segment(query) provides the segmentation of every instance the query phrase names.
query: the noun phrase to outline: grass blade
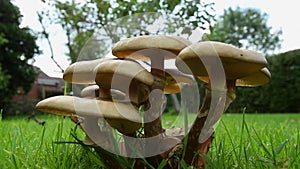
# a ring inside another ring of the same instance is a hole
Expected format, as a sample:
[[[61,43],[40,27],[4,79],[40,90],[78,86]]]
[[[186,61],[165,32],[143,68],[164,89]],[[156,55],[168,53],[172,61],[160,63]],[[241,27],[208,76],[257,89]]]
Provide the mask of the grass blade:
[[[231,136],[231,134],[228,129],[223,120],[221,118],[221,122],[224,127],[225,130],[227,134],[233,149],[232,148],[233,151],[239,166],[241,166],[241,161],[237,158],[239,157],[236,151],[236,147],[233,145],[235,145]]]
[[[166,166],[167,162],[165,159],[163,159],[157,168],[158,169],[162,169]]]
[[[263,141],[259,135],[258,134],[255,128],[253,126],[252,128],[257,138],[260,145],[261,147],[262,145],[263,150],[266,152],[270,159],[272,156],[272,155],[268,149],[263,142]]]
[[[287,138],[286,140],[282,142],[282,143],[277,146],[275,150],[276,154],[278,154],[282,151],[285,146],[289,141]]]

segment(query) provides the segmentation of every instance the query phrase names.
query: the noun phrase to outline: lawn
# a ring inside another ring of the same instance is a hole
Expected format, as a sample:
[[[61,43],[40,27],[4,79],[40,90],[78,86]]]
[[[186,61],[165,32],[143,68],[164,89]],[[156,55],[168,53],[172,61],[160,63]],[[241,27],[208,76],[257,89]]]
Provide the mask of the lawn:
[[[214,140],[208,155],[204,157],[207,162],[207,168],[296,168],[300,168],[300,151],[299,147],[300,141],[300,114],[224,114],[217,126]],[[0,145],[0,168],[99,168],[102,164],[101,162],[93,152],[91,148],[82,146],[78,144],[64,143],[59,142],[74,142],[75,140],[71,134],[76,134],[79,139],[84,139],[84,134],[79,130],[75,130],[74,124],[67,118],[51,115],[43,115],[38,117],[46,122],[45,126],[41,126],[32,120],[28,121],[27,117],[21,117],[4,119],[0,123],[1,140]],[[167,113],[163,118],[163,125],[169,127],[175,125],[183,126],[182,119]],[[188,122],[192,122],[193,116],[191,116]]]

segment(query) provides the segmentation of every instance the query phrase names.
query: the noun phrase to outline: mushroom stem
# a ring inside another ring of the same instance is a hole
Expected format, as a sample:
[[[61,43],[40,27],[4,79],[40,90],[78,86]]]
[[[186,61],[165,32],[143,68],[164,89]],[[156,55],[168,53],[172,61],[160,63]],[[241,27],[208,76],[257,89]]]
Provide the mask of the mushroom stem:
[[[148,102],[145,106],[146,110],[150,108],[150,105],[152,111],[148,113],[145,113],[145,121],[149,123],[144,123],[144,127],[145,137],[150,137],[158,135],[164,132],[163,131],[163,130],[161,122],[162,104],[163,98],[163,90],[164,86],[160,83],[154,83],[151,87],[151,91],[153,95],[152,96],[154,97],[149,97],[150,100]],[[164,59],[165,58],[161,57],[154,58],[156,59],[151,58],[151,74],[159,78],[154,78],[157,79],[165,79],[164,64]],[[162,92],[152,92],[155,90],[159,90]]]
[[[116,141],[113,136],[111,128],[101,127],[106,129],[103,130],[98,124],[98,118],[92,117],[84,117],[84,119],[80,126],[86,134],[86,135],[90,140],[93,144],[91,145],[95,148],[94,149],[96,152],[106,165],[115,168],[123,168],[119,163],[115,163],[115,159],[116,158],[112,157],[116,155],[112,154],[110,149],[111,149],[115,148],[110,146],[112,144],[116,145]]]
[[[202,106],[198,113],[193,125],[190,130],[188,135],[185,137],[188,137],[188,143],[185,151],[190,153],[186,153],[185,160],[188,163],[186,164],[192,165],[193,159],[195,156],[196,161],[199,161],[201,157],[199,157],[199,153],[206,153],[204,152],[197,152],[200,150],[199,137],[201,133],[201,131],[204,125],[207,118],[211,101],[211,91],[210,89],[206,89],[206,92]]]
[[[189,132],[189,134],[185,137],[188,137],[188,142],[187,147],[185,151],[188,152],[193,152],[191,153],[186,153],[185,160],[187,164],[192,165],[198,168],[205,168],[205,163],[204,159],[199,155],[203,154],[207,154],[208,152],[213,139],[214,138],[213,133],[203,142],[201,144],[199,141],[199,137],[205,124],[211,106],[212,98],[212,92],[210,88],[209,89],[210,84],[209,83],[205,85],[206,89],[204,100],[200,109],[198,113],[195,121]],[[227,80],[226,82],[227,88],[226,95],[226,99],[223,112],[224,112],[235,98],[235,80]],[[218,118],[215,119],[218,120]]]
[[[99,146],[94,146],[94,149],[95,151],[106,165],[107,166],[111,167],[109,168],[115,168],[122,169],[125,167],[121,165],[121,163],[116,162],[117,157],[118,158],[123,158],[112,153],[107,151],[101,147]]]
[[[151,87],[151,91],[148,102],[145,105],[145,110],[151,110],[150,112],[146,112],[144,118],[145,123],[144,124],[144,129],[145,137],[151,137],[156,136],[164,132],[161,122],[162,105],[163,101],[163,90],[164,86],[161,80],[165,81],[164,63],[164,59],[165,58],[161,57],[154,58],[156,59],[151,58],[151,74],[155,77],[155,81]],[[162,160],[162,156],[160,155],[156,155],[158,156],[148,157],[147,160],[152,166],[157,167],[161,161]],[[150,149],[153,147],[153,144],[157,144],[152,142],[146,141],[146,145],[145,146]],[[160,53],[158,52],[154,52],[158,54]],[[158,144],[159,140],[157,140]]]
[[[99,87],[99,98],[102,100],[107,101],[111,101],[112,99],[112,97],[110,89],[106,89],[102,88]]]
[[[134,147],[135,146],[130,144],[132,144],[132,140],[127,138],[129,137],[133,138],[136,138],[136,133],[134,132],[135,133],[123,134],[127,136],[128,136],[128,137],[124,137],[124,144],[126,152],[127,157],[128,156],[132,156],[130,155],[135,152]]]

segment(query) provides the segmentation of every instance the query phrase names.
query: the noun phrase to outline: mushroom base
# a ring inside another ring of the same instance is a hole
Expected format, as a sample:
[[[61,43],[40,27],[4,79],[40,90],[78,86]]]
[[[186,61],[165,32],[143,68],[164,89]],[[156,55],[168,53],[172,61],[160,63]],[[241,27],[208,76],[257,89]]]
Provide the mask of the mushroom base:
[[[207,119],[207,118],[211,104],[212,95],[211,91],[212,90],[207,87],[206,88],[206,92],[204,100],[201,108],[200,109],[195,121],[189,132],[189,134],[185,137],[188,137],[188,141],[187,146],[185,151],[190,153],[186,153],[185,160],[186,161],[188,165],[194,166],[198,168],[205,168],[205,160],[199,155],[203,154],[207,154],[214,137],[213,134],[207,139],[202,143],[199,142],[199,137],[201,133]],[[233,81],[227,81],[227,86],[226,99],[223,113],[224,112],[232,102],[235,98],[235,82]]]

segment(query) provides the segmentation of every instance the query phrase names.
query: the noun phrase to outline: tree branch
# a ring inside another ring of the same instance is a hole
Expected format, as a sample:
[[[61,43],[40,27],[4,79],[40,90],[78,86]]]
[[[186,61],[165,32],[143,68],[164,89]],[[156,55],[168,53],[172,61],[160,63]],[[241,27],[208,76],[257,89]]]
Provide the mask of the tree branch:
[[[51,56],[50,56],[53,61],[56,65],[61,71],[63,74],[64,72],[64,70],[58,63],[54,58],[54,54],[52,44],[49,38],[49,34],[46,31],[46,30],[45,26],[43,22],[43,18],[41,14],[37,12],[38,16],[39,19],[38,19],[41,25],[43,30],[42,33],[42,34],[46,39],[50,49]]]

